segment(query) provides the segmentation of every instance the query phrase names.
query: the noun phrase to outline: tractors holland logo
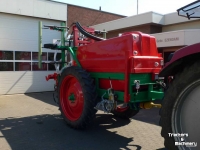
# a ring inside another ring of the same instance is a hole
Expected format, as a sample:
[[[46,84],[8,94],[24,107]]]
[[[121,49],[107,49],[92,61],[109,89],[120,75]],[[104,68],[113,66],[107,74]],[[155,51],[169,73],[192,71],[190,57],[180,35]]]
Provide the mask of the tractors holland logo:
[[[175,146],[180,146],[180,145],[188,147],[197,147],[197,142],[187,142],[185,141],[185,137],[188,137],[190,135],[187,133],[180,133],[182,134],[178,133],[168,133],[169,137],[180,137],[180,142],[175,142]]]

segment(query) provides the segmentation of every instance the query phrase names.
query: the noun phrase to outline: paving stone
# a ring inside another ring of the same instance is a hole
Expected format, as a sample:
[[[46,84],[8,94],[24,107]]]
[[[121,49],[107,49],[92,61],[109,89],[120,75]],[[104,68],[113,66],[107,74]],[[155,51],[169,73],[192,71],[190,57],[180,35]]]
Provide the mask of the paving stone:
[[[0,96],[0,150],[80,150],[131,150],[164,150],[164,141],[160,134],[161,129],[158,125],[159,120],[158,109],[142,110],[130,120],[125,120],[117,118],[111,114],[106,114],[99,111],[97,114],[93,124],[89,129],[81,131],[72,129],[65,124],[56,105],[53,100],[51,92],[46,92],[44,93],[36,93],[12,95],[8,95]]]

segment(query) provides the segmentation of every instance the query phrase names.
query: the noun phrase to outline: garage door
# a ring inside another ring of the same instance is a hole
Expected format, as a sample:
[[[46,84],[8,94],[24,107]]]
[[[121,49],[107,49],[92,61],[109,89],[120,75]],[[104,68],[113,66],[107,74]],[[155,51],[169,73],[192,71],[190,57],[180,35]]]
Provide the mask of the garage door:
[[[49,74],[54,72],[54,66],[43,64],[42,70],[37,67],[38,63],[37,60],[38,52],[37,54],[38,48],[38,22],[41,21],[45,24],[50,25],[58,25],[62,22],[58,21],[36,18],[8,14],[0,13],[0,95],[5,94],[25,93],[32,92],[52,91],[54,82],[52,81],[45,81],[45,75]],[[43,30],[43,43],[52,43],[53,39],[60,39],[60,32],[49,30]],[[42,59],[46,62],[52,61],[53,57],[53,51],[45,49],[43,49]]]

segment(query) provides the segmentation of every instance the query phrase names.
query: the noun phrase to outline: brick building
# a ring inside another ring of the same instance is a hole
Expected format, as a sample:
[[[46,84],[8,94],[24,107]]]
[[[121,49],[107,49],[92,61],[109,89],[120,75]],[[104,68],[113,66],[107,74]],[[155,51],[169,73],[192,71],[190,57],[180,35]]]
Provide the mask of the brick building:
[[[72,25],[71,24],[78,21],[83,26],[91,26],[93,25],[102,23],[114,20],[119,19],[126,17],[126,16],[115,14],[99,10],[84,7],[68,4],[67,5],[67,25],[68,27]]]

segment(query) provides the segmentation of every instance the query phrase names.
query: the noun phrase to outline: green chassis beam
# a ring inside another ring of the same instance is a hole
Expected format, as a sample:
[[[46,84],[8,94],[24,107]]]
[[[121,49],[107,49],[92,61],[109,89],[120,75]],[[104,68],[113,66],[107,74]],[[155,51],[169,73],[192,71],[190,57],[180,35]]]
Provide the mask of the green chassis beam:
[[[151,75],[152,74],[130,74],[129,76],[129,80],[130,84],[129,85],[130,103],[135,103],[151,101],[157,99],[162,99],[164,95],[164,94],[161,90],[163,89],[155,90],[153,89],[153,85],[157,84],[154,82],[152,82]],[[122,73],[90,73],[91,77],[95,79],[95,82],[97,90],[99,96],[101,96],[105,93],[106,93],[104,97],[104,98],[108,98],[108,96],[107,89],[103,89],[99,88],[99,79],[109,79],[124,80],[124,74]],[[148,90],[144,91],[140,91],[140,89],[137,94],[134,92],[133,91],[135,87],[134,80],[140,80],[140,85],[146,85],[148,86]],[[124,92],[120,91],[115,91],[115,95],[116,93],[118,96],[118,101],[124,102]]]
[[[57,46],[56,49],[61,50],[63,52],[64,52],[63,54],[62,52],[61,54],[62,56],[61,57],[65,56],[65,55],[65,50],[69,51],[71,54],[73,58],[79,67],[81,67],[81,66],[77,58],[76,51],[77,51],[77,47],[62,46]],[[64,61],[63,60],[62,58],[62,62],[64,62],[65,62],[65,58]]]

